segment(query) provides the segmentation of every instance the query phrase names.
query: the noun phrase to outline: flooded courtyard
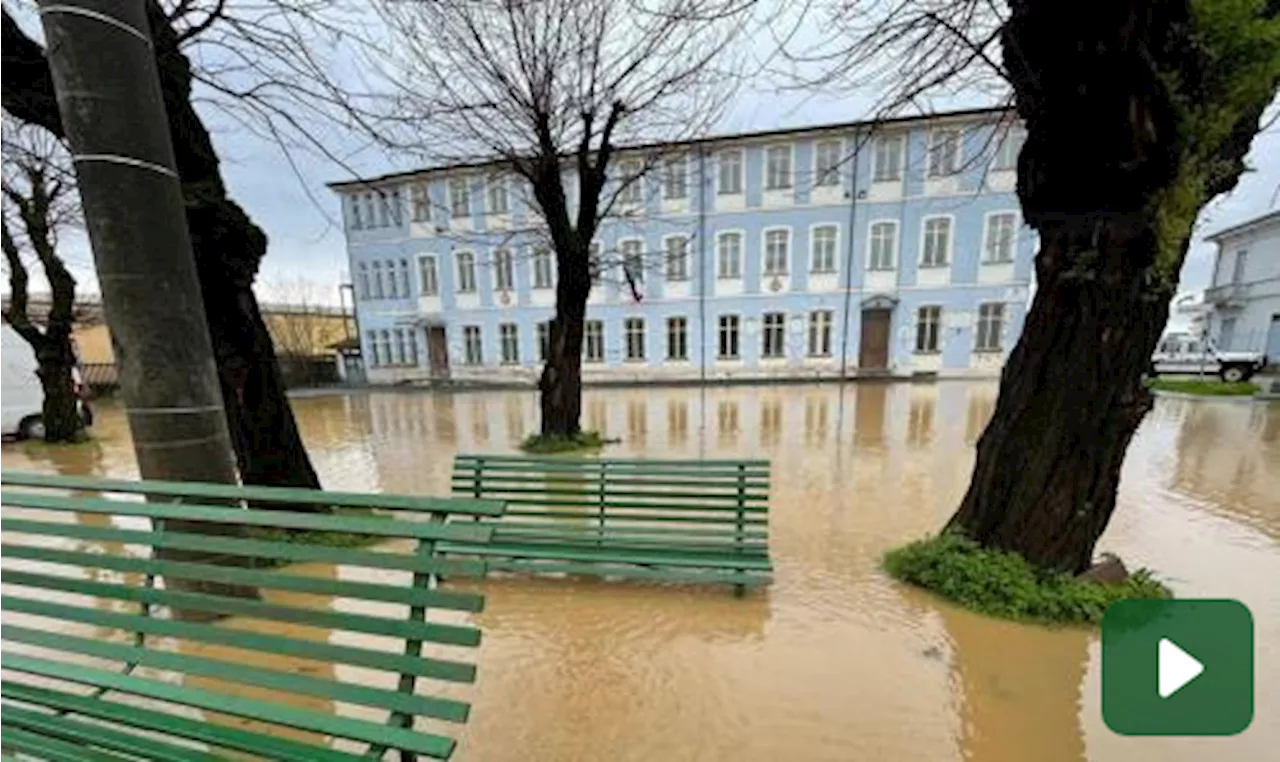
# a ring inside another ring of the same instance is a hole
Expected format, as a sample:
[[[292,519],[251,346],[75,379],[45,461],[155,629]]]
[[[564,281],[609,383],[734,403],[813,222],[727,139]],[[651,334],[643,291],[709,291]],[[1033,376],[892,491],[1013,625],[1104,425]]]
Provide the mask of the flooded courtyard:
[[[884,550],[937,529],[948,518],[967,486],[973,446],[995,405],[995,384],[944,382],[933,384],[794,385],[765,387],[594,389],[584,399],[584,426],[621,439],[610,455],[671,458],[765,457],[771,460],[770,542],[775,571],[772,585],[738,599],[727,589],[576,580],[500,577],[483,582],[487,609],[474,618],[486,635],[477,657],[480,680],[460,693],[473,702],[472,718],[461,730],[457,760],[563,762],[606,760],[981,760],[985,761],[1262,760],[1280,748],[1280,404],[1160,399],[1138,433],[1126,461],[1118,510],[1099,547],[1158,571],[1181,597],[1236,597],[1252,609],[1258,653],[1253,726],[1232,738],[1125,738],[1101,723],[1098,633],[1029,627],[972,615],[890,579],[877,567]],[[456,452],[510,452],[537,424],[535,392],[445,394],[381,392],[299,398],[293,403],[314,464],[328,488],[442,495],[449,493],[451,460]],[[109,403],[100,406],[95,443],[78,448],[5,444],[4,468],[129,477],[137,476],[123,414]]]

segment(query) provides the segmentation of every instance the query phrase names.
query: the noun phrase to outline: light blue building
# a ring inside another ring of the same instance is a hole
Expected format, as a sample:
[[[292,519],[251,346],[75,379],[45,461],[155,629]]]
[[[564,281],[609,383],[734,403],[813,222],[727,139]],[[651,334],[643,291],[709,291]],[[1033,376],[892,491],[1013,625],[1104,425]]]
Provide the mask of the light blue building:
[[[648,146],[621,152],[614,165],[618,177],[644,175],[620,193],[596,240],[606,266],[589,300],[583,368],[585,380],[827,378],[845,375],[996,375],[1022,328],[1032,272],[1033,234],[1021,223],[1015,190],[1016,158],[1023,135],[1003,110],[975,110],[876,123],[852,123],[714,137],[685,144]],[[342,199],[363,354],[371,383],[439,378],[535,381],[554,301],[555,265],[521,181],[498,163],[435,168],[329,185]]]

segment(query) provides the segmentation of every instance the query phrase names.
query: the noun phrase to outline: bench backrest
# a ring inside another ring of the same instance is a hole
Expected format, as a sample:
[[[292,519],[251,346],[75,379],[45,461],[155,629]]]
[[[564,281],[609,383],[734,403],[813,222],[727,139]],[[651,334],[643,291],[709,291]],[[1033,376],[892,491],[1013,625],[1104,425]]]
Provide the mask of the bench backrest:
[[[535,538],[539,526],[561,537],[578,529],[585,538],[607,534],[611,543],[660,546],[732,547],[740,551],[765,552],[767,545],[769,466],[768,460],[651,460],[647,459],[536,457],[460,453],[455,459],[452,475],[453,494],[478,499],[500,499],[509,506],[504,518],[493,524],[500,528],[495,540],[503,540],[503,526]]]
[[[472,683],[476,668],[465,659],[482,635],[464,619],[484,606],[481,594],[437,589],[438,576],[483,576],[483,562],[441,559],[433,550],[440,541],[487,542],[492,530],[480,524],[445,522],[452,510],[471,516],[500,516],[503,504],[494,501],[326,493],[303,490],[115,480],[5,472],[0,474],[3,540],[3,667],[9,675],[0,689],[6,703],[34,704],[274,758],[304,760],[339,758],[321,741],[326,735],[373,759],[389,749],[447,759],[456,743],[446,735],[414,729],[417,718],[464,722],[470,707],[442,683]],[[382,508],[422,514],[414,517],[308,513],[262,509],[270,503]],[[119,694],[189,707],[184,717],[110,700]],[[194,710],[229,715],[263,728],[255,734],[226,721],[212,724],[185,719]],[[94,688],[92,696],[49,688],[49,678]],[[58,722],[57,716],[17,710],[15,714],[38,726]],[[333,701],[363,707],[356,713],[332,711]],[[253,501],[251,510],[227,504],[239,497]]]

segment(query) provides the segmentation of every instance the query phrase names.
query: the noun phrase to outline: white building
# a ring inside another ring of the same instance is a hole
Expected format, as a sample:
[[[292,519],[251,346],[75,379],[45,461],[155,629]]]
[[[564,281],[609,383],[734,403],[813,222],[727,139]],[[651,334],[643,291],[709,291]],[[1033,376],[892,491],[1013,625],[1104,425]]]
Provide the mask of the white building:
[[[1205,292],[1205,302],[1213,307],[1208,319],[1209,335],[1215,338],[1220,351],[1263,351],[1274,365],[1280,361],[1280,209],[1218,232],[1206,238],[1218,246],[1211,285]]]

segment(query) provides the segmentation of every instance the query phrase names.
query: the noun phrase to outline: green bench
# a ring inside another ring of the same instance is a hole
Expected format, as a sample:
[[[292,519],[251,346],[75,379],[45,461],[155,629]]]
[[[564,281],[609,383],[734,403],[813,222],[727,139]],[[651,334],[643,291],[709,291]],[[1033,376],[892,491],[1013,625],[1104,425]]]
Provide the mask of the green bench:
[[[768,553],[768,512],[769,462],[764,460],[705,460],[581,459],[464,454],[455,457],[451,485],[455,496],[498,499],[510,506],[501,519],[476,518],[474,523],[495,529],[490,543],[442,542],[440,552],[487,558],[492,570],[577,574],[653,580],[730,583],[740,594],[745,586],[768,583],[772,569]]]
[[[439,576],[478,577],[487,571],[482,561],[441,558],[435,547],[445,541],[484,544],[492,533],[488,526],[448,522],[452,515],[497,518],[504,510],[500,501],[347,493],[174,482],[140,481],[3,472],[0,476],[4,559],[0,666],[6,671],[0,690],[0,746],[4,754],[46,760],[206,762],[246,757],[303,762],[371,761],[399,751],[399,759],[449,758],[456,744],[440,724],[466,722],[470,708],[447,683],[473,683],[477,670],[467,659],[482,633],[462,620],[484,606],[481,594],[437,588]],[[266,510],[271,504],[336,507],[333,513]],[[416,515],[394,518],[356,509],[376,509]],[[342,548],[331,541],[338,537],[369,542]]]

